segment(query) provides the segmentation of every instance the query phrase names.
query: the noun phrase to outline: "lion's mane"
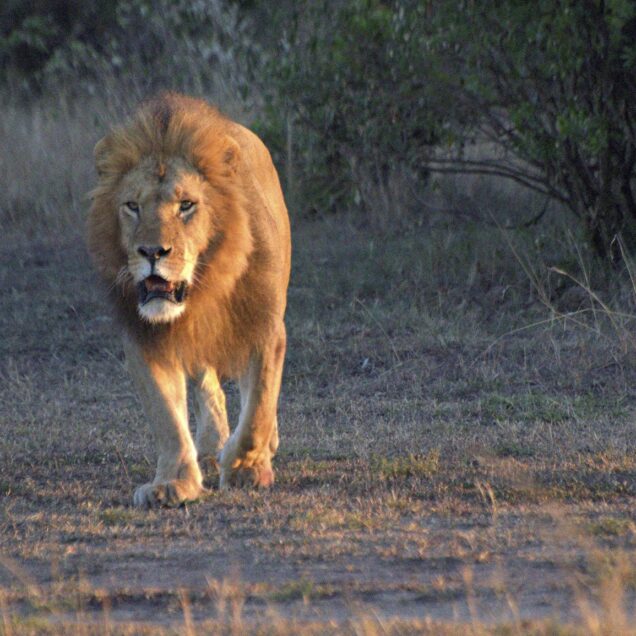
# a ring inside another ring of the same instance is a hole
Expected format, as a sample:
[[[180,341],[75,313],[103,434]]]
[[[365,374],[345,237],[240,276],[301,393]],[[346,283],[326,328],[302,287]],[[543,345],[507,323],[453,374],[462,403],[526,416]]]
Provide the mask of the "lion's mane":
[[[176,357],[189,371],[210,364],[224,376],[236,376],[246,364],[250,349],[267,335],[273,297],[279,299],[286,285],[278,284],[271,270],[272,255],[277,249],[286,250],[281,269],[289,268],[288,247],[272,244],[267,226],[272,220],[257,218],[255,198],[268,200],[268,193],[254,183],[278,183],[275,173],[262,174],[256,181],[252,175],[264,162],[255,161],[251,155],[268,152],[256,137],[203,101],[168,93],[145,103],[128,122],[114,129],[94,149],[99,183],[91,194],[92,202],[88,222],[88,246],[99,273],[108,286],[118,317],[125,328],[143,347],[146,354],[164,360]],[[143,160],[151,157],[159,163],[171,157],[183,158],[205,178],[208,186],[210,207],[214,209],[215,233],[198,259],[196,281],[189,294],[187,311],[172,323],[152,324],[140,320],[136,310],[137,301],[132,283],[126,276],[126,254],[121,244],[116,192],[122,177]],[[250,152],[242,152],[247,143]]]

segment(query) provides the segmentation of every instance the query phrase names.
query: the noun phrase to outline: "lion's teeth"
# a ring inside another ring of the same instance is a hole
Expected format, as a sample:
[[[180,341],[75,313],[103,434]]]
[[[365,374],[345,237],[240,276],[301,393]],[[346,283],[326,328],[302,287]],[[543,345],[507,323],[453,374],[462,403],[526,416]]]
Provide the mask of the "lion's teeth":
[[[145,279],[144,283],[147,290],[150,291],[158,291],[168,293],[172,292],[174,289],[174,283],[165,280],[160,277],[154,275]]]

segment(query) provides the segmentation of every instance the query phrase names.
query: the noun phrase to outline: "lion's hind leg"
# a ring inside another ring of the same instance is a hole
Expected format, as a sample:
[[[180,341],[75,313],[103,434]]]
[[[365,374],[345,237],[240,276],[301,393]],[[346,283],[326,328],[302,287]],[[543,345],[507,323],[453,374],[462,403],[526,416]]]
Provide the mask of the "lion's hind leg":
[[[286,341],[284,325],[281,321],[269,343],[260,351],[253,353],[247,371],[239,381],[241,397],[241,411],[238,426],[226,443],[219,456],[221,474],[220,484],[223,489],[233,485],[249,484],[258,487],[268,487],[275,481],[271,460],[278,446],[278,436],[276,412],[284,359]]]
[[[226,398],[215,369],[209,368],[197,378],[194,388],[194,400],[196,423],[196,445],[200,464],[205,467],[212,465],[216,467],[216,457],[225,444],[229,436],[229,428],[226,409]]]

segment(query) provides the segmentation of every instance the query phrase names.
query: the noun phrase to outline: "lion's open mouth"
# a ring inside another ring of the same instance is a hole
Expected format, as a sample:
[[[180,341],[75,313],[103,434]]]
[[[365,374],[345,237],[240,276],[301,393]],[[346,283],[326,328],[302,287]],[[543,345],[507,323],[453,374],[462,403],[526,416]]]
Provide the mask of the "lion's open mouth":
[[[137,286],[140,304],[143,305],[154,299],[163,299],[178,304],[185,300],[187,288],[187,283],[184,281],[177,283],[172,282],[156,275],[151,275],[140,282]]]

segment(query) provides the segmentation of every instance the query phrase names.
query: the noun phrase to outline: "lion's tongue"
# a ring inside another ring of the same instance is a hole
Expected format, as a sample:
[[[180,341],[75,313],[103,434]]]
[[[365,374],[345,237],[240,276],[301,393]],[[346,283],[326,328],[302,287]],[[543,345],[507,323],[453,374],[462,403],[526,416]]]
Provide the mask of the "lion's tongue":
[[[155,275],[151,275],[145,279],[145,285],[148,292],[156,291],[169,293],[174,290],[174,285],[173,283]]]

